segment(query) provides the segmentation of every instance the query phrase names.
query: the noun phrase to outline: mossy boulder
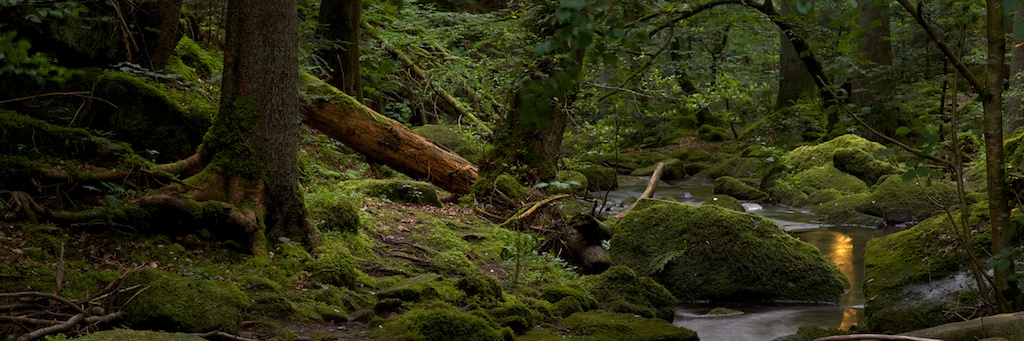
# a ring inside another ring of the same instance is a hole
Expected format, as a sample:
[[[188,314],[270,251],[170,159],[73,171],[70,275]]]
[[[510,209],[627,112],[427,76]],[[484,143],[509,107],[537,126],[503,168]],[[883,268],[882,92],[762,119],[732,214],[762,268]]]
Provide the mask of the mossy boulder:
[[[835,152],[840,149],[856,148],[872,155],[882,151],[886,149],[886,147],[878,143],[870,141],[854,134],[847,134],[838,137],[826,142],[818,144],[798,147],[787,153],[781,158],[781,162],[790,166],[796,172],[815,167],[828,166],[832,166]],[[848,153],[848,149],[843,152]]]
[[[976,297],[970,288],[976,285],[970,275],[968,256],[952,230],[946,216],[941,215],[926,220],[909,229],[869,241],[865,251],[864,295],[869,298],[865,305],[867,326],[871,331],[895,333],[924,328],[963,320],[958,316],[967,315],[981,308]],[[972,205],[969,212],[969,226],[973,229],[970,242],[984,263],[985,256],[981,254],[991,246],[991,236],[989,230],[983,222],[988,220],[987,204]],[[960,212],[954,212],[955,225],[960,223]]]
[[[312,274],[311,279],[327,284],[349,288],[358,288],[360,277],[364,276],[354,262],[353,257],[347,248],[341,243],[331,240],[324,240],[317,248],[315,253],[316,257],[307,263],[309,270]]]
[[[561,194],[584,195],[588,193],[588,179],[581,172],[573,170],[561,170],[556,172],[554,181],[550,182],[546,188],[545,188],[550,195]]]
[[[705,316],[719,317],[734,316],[745,314],[743,312],[738,310],[722,307],[716,307],[706,313]]]
[[[703,141],[714,142],[720,142],[725,141],[729,139],[729,135],[724,129],[714,126],[705,124],[698,128],[698,133],[697,138]]]
[[[594,297],[590,293],[583,289],[564,285],[556,285],[543,288],[541,298],[553,304],[552,312],[561,317],[566,317],[578,312],[589,311],[598,307],[598,303]]]
[[[827,165],[805,169],[793,175],[795,181],[803,191],[814,190],[818,190],[835,189],[844,194],[860,193],[868,190],[868,187],[864,181],[852,175],[845,173],[834,167]]]
[[[714,155],[702,149],[690,148],[684,148],[668,153],[669,157],[679,159],[684,161],[693,162],[705,162],[713,160],[715,157]]]
[[[584,285],[594,296],[600,308],[616,312],[633,314],[648,318],[658,318],[671,322],[674,318],[677,299],[665,287],[647,276],[640,276],[630,268],[623,266],[613,266],[601,274],[589,277],[585,281]]]
[[[617,223],[611,242],[610,256],[616,263],[628,266],[640,275],[649,276],[666,287],[676,298],[686,301],[708,300],[723,301],[757,302],[785,300],[834,302],[849,286],[846,277],[812,245],[786,234],[775,222],[763,217],[711,205],[693,206],[662,200],[645,199]]]
[[[498,175],[493,183],[493,187],[510,198],[523,201],[527,200],[530,193],[530,189],[523,185],[512,175],[503,173]]]
[[[872,228],[880,228],[886,226],[885,220],[880,217],[867,214],[856,210],[861,206],[870,204],[870,193],[859,193],[851,195],[839,197],[833,200],[809,206],[811,213],[825,216],[821,220],[822,223],[832,225],[851,225]]]
[[[522,333],[529,329],[533,328],[542,318],[539,313],[532,310],[524,303],[516,301],[509,301],[491,309],[490,313],[502,327],[507,327],[516,333]]]
[[[479,164],[483,157],[488,151],[487,145],[478,138],[471,136],[459,131],[458,127],[447,125],[438,125],[429,124],[413,128],[413,132],[428,139],[429,140],[446,148],[475,164]]]
[[[456,287],[464,292],[468,298],[474,299],[484,303],[495,303],[503,301],[503,292],[500,284],[494,277],[475,274],[460,278],[456,283]]]
[[[664,163],[665,165],[661,178],[663,180],[683,180],[687,175],[684,161],[677,159],[665,159],[649,166],[637,169],[630,173],[631,176],[651,176],[656,170],[658,163]]]
[[[879,159],[868,152],[860,148],[838,148],[833,151],[832,160],[834,167],[840,171],[854,176],[860,179],[870,186],[875,184],[882,176],[899,173],[903,170],[899,165],[893,162]]]
[[[341,189],[363,193],[368,196],[377,197],[393,201],[442,207],[443,205],[438,197],[436,187],[431,184],[419,181],[403,180],[362,179],[364,180],[353,180],[345,181],[340,184]]]
[[[613,168],[597,165],[589,164],[586,164],[576,169],[587,178],[588,190],[592,192],[608,190],[618,188],[617,172]]]
[[[126,287],[137,285],[147,288],[134,296],[122,295],[126,320],[136,328],[182,332],[203,332],[219,330],[231,333],[237,333],[249,307],[249,298],[235,286],[229,283],[210,280],[197,280],[180,276],[158,269],[146,268],[133,273],[126,277],[123,284]]]
[[[883,218],[890,224],[898,224],[910,222],[916,222],[942,212],[941,206],[951,206],[958,205],[959,201],[956,189],[946,180],[929,179],[921,180],[915,179],[905,180],[900,176],[889,175],[885,177],[873,188],[867,201],[862,206],[858,207],[858,211]]]
[[[568,331],[570,335],[589,335],[583,340],[604,340],[611,341],[626,340],[649,341],[695,341],[699,340],[697,333],[688,329],[674,326],[669,322],[659,319],[638,317],[632,314],[603,311],[593,311],[573,314],[560,323],[561,327]],[[530,340],[524,336],[523,340]]]
[[[455,288],[454,284],[440,275],[429,273],[406,279],[376,294],[379,299],[395,298],[405,302],[420,302],[430,300],[439,300],[449,302],[454,302],[460,299],[460,294],[465,294]]]
[[[701,205],[712,205],[721,207],[740,212],[746,212],[745,208],[739,200],[731,196],[723,194],[718,194],[710,197],[705,200]]]
[[[193,69],[198,78],[205,79],[212,77],[217,71],[222,69],[222,59],[205,50],[198,44],[190,38],[186,36],[181,38],[175,48],[174,53],[181,61],[185,65]]]
[[[725,176],[715,179],[713,186],[713,194],[722,194],[730,196],[740,200],[748,200],[759,201],[767,198],[767,194],[731,176]]]
[[[309,218],[320,231],[357,232],[360,221],[361,202],[356,198],[340,193],[330,191],[328,192],[320,192],[308,194],[305,197]]]
[[[442,306],[411,310],[384,324],[380,328],[373,331],[372,335],[375,339],[384,340],[407,341],[443,341],[454,340],[477,341],[503,341],[502,336],[492,323],[480,316],[467,312],[463,312],[449,306]]]
[[[186,158],[194,154],[201,142],[205,133],[212,123],[211,117],[188,112],[159,89],[141,78],[127,73],[111,72],[102,75],[96,81],[93,95],[111,102],[118,106],[115,108],[109,105],[94,105],[80,117],[79,124],[88,127],[113,133],[115,139],[129,143],[136,151],[152,150],[158,152],[151,156],[158,162],[169,162]]]

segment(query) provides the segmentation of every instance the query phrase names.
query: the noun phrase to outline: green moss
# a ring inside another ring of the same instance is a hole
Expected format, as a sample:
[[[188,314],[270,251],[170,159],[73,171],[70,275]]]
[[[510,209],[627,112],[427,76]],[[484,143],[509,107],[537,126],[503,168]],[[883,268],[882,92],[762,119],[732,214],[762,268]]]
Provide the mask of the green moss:
[[[110,72],[99,77],[94,86],[94,96],[108,100],[117,106],[101,105],[92,106],[80,119],[80,123],[91,128],[112,132],[118,140],[129,143],[137,150],[153,150],[159,153],[152,156],[159,162],[176,161],[190,156],[195,152],[211,123],[209,116],[189,113],[163,91],[139,77],[126,73]]]
[[[442,276],[435,274],[424,274],[415,277],[409,278],[377,294],[378,299],[395,298],[402,300],[404,302],[419,302],[436,299],[448,302],[455,302],[464,297],[464,293],[455,288],[453,284]]]
[[[598,303],[594,297],[588,292],[579,288],[563,285],[556,285],[543,288],[541,298],[554,304],[552,311],[556,316],[566,317],[575,313],[592,310],[598,308]]]
[[[606,340],[610,341],[625,340],[686,340],[695,341],[699,338],[696,333],[688,329],[674,326],[670,323],[660,319],[644,318],[629,314],[617,313],[605,311],[595,311],[574,314],[561,322],[561,326],[574,335],[586,335],[591,336],[585,340]]]
[[[208,155],[214,155],[214,159],[200,174],[191,178],[197,181],[207,172],[227,176],[239,176],[250,179],[262,179],[265,171],[264,153],[252,144],[252,136],[256,135],[257,129],[256,125],[258,106],[253,98],[240,98],[231,103],[222,103],[221,109],[215,117],[212,127],[204,137],[198,151]]]
[[[729,135],[724,129],[717,127],[705,124],[698,128],[698,139],[703,141],[714,142],[718,142],[725,141],[729,139]]]
[[[817,145],[803,146],[797,148],[791,151],[782,157],[781,161],[791,167],[796,172],[815,167],[829,166],[833,165],[833,159],[835,152],[839,149],[856,148],[873,155],[886,149],[883,145],[865,139],[859,136],[851,134],[847,134]]]
[[[312,274],[311,278],[320,282],[337,286],[343,286],[349,288],[354,288],[358,287],[360,277],[365,276],[361,272],[355,265],[352,256],[346,248],[339,243],[332,241],[323,241],[317,249],[316,258],[310,262],[309,267]]]
[[[623,266],[613,266],[600,275],[587,277],[584,285],[594,296],[598,303],[600,308],[616,312],[634,314],[644,317],[662,319],[668,321],[673,321],[677,299],[664,287],[647,276],[638,276],[633,270]]]
[[[174,53],[181,61],[185,65],[194,70],[197,76],[203,79],[209,78],[223,68],[222,63],[222,59],[205,50],[190,38],[186,36],[181,38],[175,48]]]
[[[841,171],[855,176],[863,181],[868,185],[873,185],[883,176],[892,174],[896,174],[902,171],[902,167],[893,162],[882,160],[859,148],[836,148],[832,154],[834,167]]]
[[[740,200],[753,200],[757,201],[767,199],[767,194],[737,179],[730,176],[724,176],[714,180],[713,190],[715,194],[724,194]]]
[[[885,223],[884,219],[857,211],[857,209],[863,205],[870,204],[870,193],[859,193],[851,195],[839,197],[833,200],[810,206],[811,213],[826,216],[822,219],[822,223],[836,225],[855,225],[873,228],[884,227]]]
[[[685,167],[685,163],[678,159],[666,159],[664,160],[658,161],[666,164],[661,177],[664,180],[683,180],[687,175]],[[657,168],[657,162],[649,166],[643,168],[639,168],[630,173],[631,176],[651,176]]]
[[[816,167],[808,168],[793,175],[794,179],[802,190],[806,191],[810,189],[816,190],[835,189],[845,194],[859,193],[867,191],[867,186],[864,181],[852,175],[843,172],[832,166],[827,165]]]
[[[618,188],[618,183],[617,174],[613,168],[590,164],[588,163],[576,169],[587,179],[588,190],[592,192],[608,190]]]
[[[493,324],[474,314],[463,312],[446,306],[421,309],[415,309],[401,315],[397,318],[382,325],[382,327],[371,332],[374,338],[382,340],[409,341],[443,341],[454,340],[477,341],[501,341],[502,337]]]
[[[962,299],[957,293],[970,290],[966,288],[942,289],[935,292],[946,292],[946,295],[934,294],[923,296],[908,289],[917,285],[925,286],[930,293],[939,281],[959,272],[967,271],[968,257],[960,245],[945,214],[924,221],[909,229],[869,241],[865,253],[864,296],[872,298],[865,304],[865,311],[870,331],[899,332],[923,328],[961,320],[950,311],[965,312],[974,308],[975,299]],[[971,240],[977,253],[984,252],[991,244],[991,235],[986,227],[974,231]],[[987,204],[977,204],[970,208],[969,224],[973,229],[987,219]],[[955,222],[960,222],[960,212],[955,212],[953,216]],[[977,255],[984,261],[985,255]]]
[[[722,307],[716,307],[706,313],[706,315],[715,316],[733,316],[745,314],[743,312],[733,309],[726,308]]]
[[[540,314],[533,311],[526,305],[520,302],[510,301],[491,310],[491,314],[499,321],[500,325],[511,328],[516,333],[522,333],[536,325],[540,320]]]
[[[645,199],[617,224],[611,242],[610,255],[615,262],[629,267],[641,275],[648,275],[663,285],[679,299],[688,301],[701,300],[768,301],[778,300],[827,301],[834,302],[847,286],[847,279],[831,262],[824,258],[816,247],[791,236],[769,219],[748,213],[742,213],[715,206],[692,206],[666,201]]]
[[[443,206],[437,194],[436,187],[426,182],[406,180],[395,180],[366,179],[362,180],[351,180],[342,182],[340,186],[343,191],[351,191],[360,192],[369,196],[378,197],[393,201],[435,206],[439,207]]]
[[[527,198],[529,189],[522,185],[514,176],[505,173],[498,175],[493,184],[494,189],[500,191],[510,198],[523,201]]]
[[[883,217],[886,221],[899,222],[918,221],[942,212],[941,207],[936,205],[949,206],[954,206],[959,204],[957,192],[950,182],[945,180],[917,180],[905,181],[899,176],[886,176],[873,188],[869,197],[869,201],[858,207],[858,211],[872,215]]]
[[[309,218],[318,229],[323,232],[331,231],[346,232],[355,232],[359,229],[361,204],[358,198],[331,191],[332,192],[320,192],[308,194],[305,197],[308,215]]]
[[[702,149],[690,148],[683,148],[670,153],[669,152],[669,157],[691,162],[704,162],[713,160],[714,156],[710,153]]]
[[[429,124],[414,128],[413,132],[426,138],[432,142],[441,145],[465,158],[475,164],[479,164],[485,155],[490,152],[490,147],[475,135],[471,136],[459,131],[459,127],[444,125],[433,125]]]
[[[710,205],[717,206],[740,212],[746,212],[741,202],[737,199],[731,196],[723,194],[717,194],[705,200],[701,205]]]
[[[137,328],[187,332],[201,332],[221,330],[236,334],[240,329],[241,323],[249,306],[249,298],[236,287],[228,283],[209,280],[194,280],[171,274],[161,270],[147,268],[129,275],[124,282],[124,286],[140,285],[147,288],[136,296],[122,295],[126,319]]]
[[[494,303],[503,301],[502,293],[502,289],[499,282],[494,277],[479,275],[471,275],[462,278],[456,282],[456,287],[463,291],[467,297],[477,300],[484,303]]]

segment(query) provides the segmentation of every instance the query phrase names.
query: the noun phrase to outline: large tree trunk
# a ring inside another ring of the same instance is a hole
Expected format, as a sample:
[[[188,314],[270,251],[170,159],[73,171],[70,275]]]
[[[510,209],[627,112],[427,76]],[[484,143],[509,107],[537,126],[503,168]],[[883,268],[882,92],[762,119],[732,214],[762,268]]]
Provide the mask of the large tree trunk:
[[[319,34],[325,38],[338,44],[335,48],[327,49],[319,53],[333,70],[332,75],[328,82],[345,93],[355,98],[361,103],[363,97],[362,92],[359,44],[362,4],[360,0],[327,0],[321,2],[318,21],[321,27]]]
[[[857,19],[857,24],[860,29],[865,30],[865,34],[857,41],[864,58],[866,72],[856,76],[852,83],[852,90],[850,96],[851,101],[861,107],[871,106],[875,96],[889,88],[883,81],[884,77],[879,77],[877,69],[883,66],[891,66],[893,61],[892,46],[890,36],[890,28],[889,1],[875,0],[858,0],[858,10],[860,14]]]
[[[795,47],[791,37],[795,32],[785,32],[796,29],[793,25],[787,28],[780,27],[781,32],[780,37],[780,69],[779,90],[776,103],[776,108],[785,108],[799,100],[801,96],[810,95],[816,95],[817,85],[807,67],[801,59],[801,52]],[[798,13],[790,1],[781,1],[782,16],[794,16]]]
[[[450,192],[464,194],[470,192],[477,177],[477,170],[471,163],[455,153],[439,147],[431,142],[405,128],[401,123],[377,113],[336,89],[310,76],[306,76],[305,83],[314,85],[314,91],[330,98],[329,100],[318,100],[302,106],[302,112],[305,117],[305,124],[326,134],[373,160],[387,165],[413,178],[425,179]]]
[[[147,44],[148,59],[141,63],[154,70],[162,68],[166,65],[168,59],[183,35],[183,31],[181,27],[181,11],[184,0],[160,0],[155,22],[157,30],[155,42]]]

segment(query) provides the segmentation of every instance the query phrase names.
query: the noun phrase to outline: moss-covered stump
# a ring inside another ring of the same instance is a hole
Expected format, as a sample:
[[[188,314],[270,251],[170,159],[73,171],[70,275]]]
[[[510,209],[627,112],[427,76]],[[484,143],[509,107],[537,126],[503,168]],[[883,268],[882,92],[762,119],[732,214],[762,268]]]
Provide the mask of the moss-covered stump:
[[[850,134],[846,134],[838,137],[824,143],[806,146],[802,146],[792,150],[781,158],[781,162],[790,166],[796,172],[815,167],[828,166],[832,166],[834,155],[838,149],[856,148],[871,155],[882,151],[886,149],[883,145],[868,140],[856,135]],[[848,149],[843,152],[848,153]]]
[[[561,327],[568,330],[570,334],[591,336],[590,340],[632,340],[645,341],[649,340],[670,341],[699,341],[698,335],[694,331],[684,328],[674,326],[669,322],[659,319],[646,318],[638,317],[632,314],[617,313],[605,311],[575,313],[561,322]],[[524,336],[522,340],[530,340]]]
[[[580,195],[587,195],[589,186],[588,179],[581,172],[573,170],[561,170],[556,172],[554,180],[548,183],[548,185],[545,189],[549,195],[565,194]]]
[[[616,312],[633,314],[648,318],[658,318],[671,322],[674,318],[677,299],[663,286],[647,276],[639,276],[630,268],[623,266],[613,266],[600,275],[586,277],[585,286],[594,296],[600,308]]]
[[[365,179],[361,180],[351,180],[342,182],[340,186],[342,190],[349,190],[359,192],[368,196],[377,197],[397,202],[401,202],[442,207],[443,205],[437,195],[436,187],[426,182],[405,180],[394,180]]]
[[[661,178],[663,180],[683,180],[687,175],[684,161],[677,159],[666,159],[645,167],[637,169],[630,173],[631,176],[644,176],[649,177],[653,174],[657,167],[658,163],[663,162],[665,165]]]
[[[122,295],[126,320],[136,328],[184,332],[204,332],[218,330],[234,333],[238,332],[249,305],[249,298],[232,284],[210,280],[198,280],[182,277],[162,270],[146,268],[136,272],[128,276],[122,284],[126,287],[137,285],[147,288],[135,296]]]
[[[869,241],[865,253],[864,293],[869,299],[864,306],[868,327],[871,331],[892,333],[909,331],[962,320],[959,316],[970,316],[979,306],[971,288],[976,286],[969,272],[967,255],[955,236],[945,215],[940,215],[924,221],[909,229]],[[977,253],[983,253],[991,244],[991,238],[987,224],[987,204],[978,204],[971,207],[969,225],[975,229],[972,233],[972,242]],[[956,223],[961,220],[957,211],[953,216]],[[984,255],[978,254],[984,261]]]
[[[588,190],[592,192],[608,190],[618,188],[617,172],[613,168],[597,165],[589,164],[585,164],[577,169],[577,170],[587,178]]]
[[[484,318],[474,314],[460,311],[448,306],[412,310],[384,324],[373,332],[374,338],[381,340],[410,341],[442,341],[455,340],[478,341],[503,341],[503,335],[497,330],[493,324]]]
[[[464,133],[460,132],[458,127],[443,125],[436,125],[428,124],[413,129],[413,132],[428,139],[432,142],[442,146],[456,153],[475,164],[479,164],[483,157],[488,151],[487,145],[477,138],[471,137]]]
[[[310,220],[323,232],[329,231],[348,232],[355,232],[358,230],[360,219],[359,213],[361,209],[361,204],[357,198],[334,192],[320,192],[305,195],[306,204]]]
[[[741,202],[737,199],[731,196],[722,194],[718,194],[708,198],[701,205],[710,205],[717,206],[740,212],[746,212],[744,207]]]
[[[81,341],[132,341],[136,340],[140,341],[144,340],[149,341],[205,341],[205,339],[196,335],[181,333],[172,333],[151,331],[124,329],[111,330],[101,331],[83,336],[75,339]]]
[[[767,198],[767,194],[731,176],[718,177],[714,182],[713,189],[714,194],[722,194],[730,196],[740,200],[748,200],[759,201]]]
[[[898,224],[910,222],[916,222],[942,212],[941,206],[954,206],[959,204],[958,196],[956,190],[947,180],[933,180],[927,181],[914,179],[905,182],[901,176],[885,176],[872,190],[868,201],[858,208],[858,211],[883,218],[890,224]]]
[[[868,188],[867,184],[862,180],[852,175],[845,173],[834,167],[826,165],[817,167],[808,168],[793,175],[794,179],[805,192],[812,190],[818,191],[832,189],[838,190],[841,194],[849,194],[865,192]]]
[[[107,100],[115,104],[117,108],[102,104],[93,105],[80,119],[79,124],[95,129],[112,132],[116,139],[130,144],[138,151],[152,150],[158,152],[152,157],[159,162],[168,162],[183,159],[195,153],[204,135],[211,123],[212,118],[202,114],[188,112],[159,89],[136,76],[124,73],[110,72],[98,78],[94,87],[94,96]]]
[[[833,302],[846,290],[848,283],[844,275],[813,246],[787,234],[776,224],[767,218],[708,205],[692,206],[668,201],[645,199],[617,224],[611,242],[610,255],[615,263],[628,266],[640,275],[648,275],[663,285],[679,299],[687,301],[706,300],[761,302],[784,300]]]

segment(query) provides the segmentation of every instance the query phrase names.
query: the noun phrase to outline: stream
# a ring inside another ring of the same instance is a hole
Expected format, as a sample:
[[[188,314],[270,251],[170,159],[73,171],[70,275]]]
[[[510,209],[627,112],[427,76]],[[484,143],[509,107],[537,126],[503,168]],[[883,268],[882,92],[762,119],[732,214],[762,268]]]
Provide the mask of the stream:
[[[798,328],[805,326],[846,329],[863,324],[863,306],[865,301],[862,286],[864,271],[864,250],[868,240],[885,235],[888,231],[852,226],[823,226],[815,222],[819,217],[808,213],[781,206],[743,203],[748,212],[762,215],[774,221],[794,236],[819,248],[825,257],[831,260],[850,280],[851,289],[839,298],[838,305],[782,305],[766,306],[716,303],[712,305],[684,305],[677,308],[674,325],[694,330],[703,341],[771,340],[777,337],[794,334]],[[713,194],[712,182],[705,180],[688,180],[674,183],[661,182],[655,193],[655,198],[670,198],[683,203],[698,205]],[[612,212],[621,210],[626,207],[611,205],[629,197],[638,197],[645,189],[648,178],[619,176],[620,188],[606,194]],[[741,315],[707,317],[703,314],[716,307],[725,307],[745,312]],[[596,192],[594,197],[604,198],[605,192]]]

